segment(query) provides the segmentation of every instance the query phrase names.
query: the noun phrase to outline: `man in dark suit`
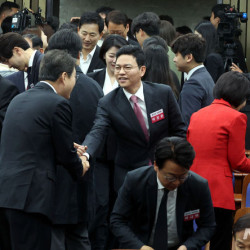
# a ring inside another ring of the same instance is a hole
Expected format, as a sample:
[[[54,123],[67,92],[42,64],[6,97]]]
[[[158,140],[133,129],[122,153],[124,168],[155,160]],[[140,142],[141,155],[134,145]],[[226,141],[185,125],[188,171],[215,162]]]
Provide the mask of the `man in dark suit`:
[[[3,121],[9,104],[14,97],[19,94],[19,92],[17,88],[14,84],[0,76],[0,137],[1,139],[1,134]]]
[[[108,31],[109,34],[117,34],[123,37],[127,40],[129,44],[134,45],[140,45],[134,40],[130,39],[127,35],[127,34],[129,30],[129,25],[127,15],[118,10],[114,10],[110,12],[109,12],[105,20],[105,21]]]
[[[206,69],[203,64],[205,57],[206,43],[204,39],[195,34],[190,33],[177,38],[172,45],[172,49],[175,54],[174,61],[178,70],[187,74],[184,84],[179,97],[179,103],[182,114],[187,129],[191,115],[198,110],[211,104],[213,100],[213,94],[214,82],[211,76]]]
[[[24,89],[28,89],[34,87],[38,80],[40,62],[43,56],[40,52],[34,50],[30,47],[28,43],[20,34],[16,33],[7,33],[0,36],[0,55],[8,66],[18,69],[20,72],[15,73],[6,78],[10,80],[17,86],[20,92],[23,92]],[[27,71],[27,80],[25,84],[25,74],[21,71]]]
[[[2,132],[0,164],[0,200],[1,216],[7,221],[6,225],[0,225],[0,243],[5,245],[4,249],[38,250],[50,249],[52,220],[54,215],[55,189],[57,163],[66,168],[74,179],[81,178],[89,167],[88,163],[78,157],[73,146],[73,141],[71,125],[71,109],[67,100],[75,84],[75,80],[76,76],[74,59],[65,52],[55,50],[47,53],[42,61],[39,76],[41,81],[33,88],[21,94],[14,98],[8,108],[6,115]],[[6,232],[10,235],[7,237],[3,236]],[[11,248],[7,248],[8,244],[11,244]]]
[[[127,175],[123,185],[120,190],[111,217],[111,228],[114,234],[118,239],[120,244],[120,248],[148,250],[176,250],[199,249],[207,243],[212,236],[216,226],[215,221],[212,202],[207,180],[188,170],[192,164],[195,154],[191,144],[182,138],[173,137],[163,139],[156,145],[154,166],[146,166],[130,172]],[[193,229],[193,221],[195,218],[198,228],[195,233]]]
[[[93,188],[93,168],[80,180],[78,182],[74,182],[68,172],[64,168],[59,168],[57,172],[58,180],[56,183],[56,191],[55,214],[53,218],[54,224],[57,224],[53,233],[53,238],[51,250],[64,249],[66,248],[70,250],[83,249],[89,249],[88,234],[83,230],[90,221],[93,216],[94,201]],[[104,95],[101,88],[94,80],[83,74],[79,66],[76,66],[77,81],[69,99],[73,117],[72,121],[73,137],[75,142],[82,143],[85,137],[92,127],[99,99]],[[77,60],[77,64],[79,64],[79,59],[82,46],[82,42],[77,33],[67,29],[63,29],[55,33],[50,39],[48,47],[48,51],[55,49],[63,50],[68,52],[73,57]]]
[[[104,68],[105,66],[104,62],[99,58],[99,53],[100,49],[97,45],[98,40],[100,40],[103,34],[104,25],[104,21],[103,20],[99,15],[98,13],[94,12],[86,12],[81,16],[78,29],[78,33],[80,37],[82,40],[82,52],[80,56],[80,67],[82,71],[84,74],[92,72],[98,69]]]
[[[145,56],[141,48],[137,46],[128,45],[123,47],[118,51],[115,72],[116,78],[120,86],[105,96],[100,100],[94,125],[82,144],[88,147],[87,153],[85,153],[86,157],[91,156],[95,156],[100,145],[107,133],[109,126],[114,130],[117,138],[117,151],[115,159],[115,172],[114,185],[117,192],[120,187],[128,171],[146,165],[154,160],[153,151],[155,145],[157,141],[166,136],[174,135],[186,137],[184,125],[176,100],[170,87],[165,85],[142,82],[141,78],[145,73],[146,67],[144,66],[145,60]]]

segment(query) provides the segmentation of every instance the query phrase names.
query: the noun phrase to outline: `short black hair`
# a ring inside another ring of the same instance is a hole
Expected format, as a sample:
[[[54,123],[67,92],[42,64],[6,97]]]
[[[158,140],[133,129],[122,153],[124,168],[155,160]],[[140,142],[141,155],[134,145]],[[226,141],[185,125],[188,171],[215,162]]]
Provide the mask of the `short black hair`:
[[[228,4],[217,4],[213,6],[211,12],[215,13],[214,14],[214,18],[219,17],[219,18],[223,17],[226,8],[230,8],[230,5]]]
[[[96,13],[101,14],[102,13],[107,15],[108,13],[114,10],[114,8],[106,6],[102,6],[96,9]]]
[[[21,7],[19,5],[14,2],[6,1],[2,3],[0,7],[2,7],[15,8],[19,9]]]
[[[23,38],[27,38],[31,40],[32,44],[32,48],[35,49],[43,48],[43,43],[42,39],[38,36],[34,34],[25,34],[24,33]]]
[[[10,32],[12,32],[12,16],[9,16],[5,18],[2,23],[1,26],[3,33],[4,34]]]
[[[162,14],[164,15],[159,15],[160,20],[164,20],[170,22],[174,27],[174,22],[172,17],[168,15]]]
[[[193,162],[195,156],[195,152],[192,146],[186,139],[179,137],[165,137],[157,143],[155,150],[155,162],[159,169],[163,168],[166,161],[170,160],[174,162],[184,168],[188,170],[189,170]]]
[[[131,31],[132,29],[132,34],[138,33],[140,29],[147,33],[148,36],[159,35],[160,21],[160,19],[157,14],[156,14],[152,12],[144,12],[133,19],[132,24]]]
[[[101,33],[103,31],[104,27],[104,22],[103,20],[98,13],[94,12],[86,12],[81,16],[79,24],[79,28],[81,28],[82,25],[87,24],[96,24],[98,25],[99,33]]]
[[[188,33],[190,34],[182,35],[184,36],[180,36],[174,41],[173,42],[171,48],[174,53],[178,53],[178,52],[184,57],[189,54],[192,54],[195,61],[198,63],[204,62],[205,58],[206,48],[206,42],[204,38],[197,36],[199,35]]]
[[[100,49],[99,56],[99,58],[105,62],[104,57],[104,56],[108,50],[112,47],[115,47],[119,49],[124,46],[129,44],[128,43],[126,40],[126,39],[119,35],[115,34],[111,34],[106,37]]]
[[[234,238],[236,237],[236,233],[250,228],[250,213],[249,213],[239,218],[233,226],[233,234]]]
[[[180,33],[182,35],[189,34],[187,33],[192,33],[191,27],[190,29],[189,27],[184,25],[185,26],[182,26],[176,27],[176,32]]]
[[[138,67],[144,66],[145,64],[145,57],[144,53],[140,47],[141,46],[133,45],[126,45],[119,49],[116,55],[116,59],[122,55],[129,55],[133,56],[136,60]]]
[[[65,29],[63,29],[56,32],[56,33],[51,36],[48,46],[47,50],[54,50],[54,49],[67,51],[72,57],[77,59],[79,55],[79,51],[80,53],[82,49],[82,41],[78,34],[71,30]]]
[[[46,20],[48,25],[51,26],[51,27],[54,31],[55,32],[58,30],[59,26],[59,21],[58,17],[54,16],[48,16]]]
[[[128,22],[128,18],[126,14],[118,10],[114,10],[110,12],[109,12],[107,16],[106,17],[105,21],[107,28],[109,23],[109,22],[116,23],[114,24],[121,25],[121,24],[125,27],[127,26]]]
[[[223,99],[228,102],[235,107],[237,107],[243,103],[245,101],[249,94],[249,88],[250,82],[248,78],[245,75],[238,72],[233,71],[229,71],[221,75],[219,79],[217,81],[214,88],[213,92],[214,98],[219,99]]]
[[[52,51],[48,51],[42,59],[40,64],[39,75],[39,81],[51,81],[55,82],[61,75],[65,71],[68,75],[68,77],[72,77],[71,76],[75,67],[75,61],[66,51],[60,50],[50,50]]]
[[[78,28],[77,24],[68,22],[67,23],[63,23],[58,30],[69,29],[77,33],[78,32]]]
[[[144,40],[143,44],[142,48],[143,46],[143,50],[147,48],[148,46],[153,45],[158,45],[162,46],[165,50],[167,53],[168,51],[168,47],[166,42],[162,37],[158,36],[152,36]]]
[[[30,47],[28,43],[20,34],[12,32],[11,32],[4,34],[0,35],[0,56],[7,59],[11,58],[13,55],[13,51],[14,47],[19,47],[23,49],[23,50],[27,50]]]

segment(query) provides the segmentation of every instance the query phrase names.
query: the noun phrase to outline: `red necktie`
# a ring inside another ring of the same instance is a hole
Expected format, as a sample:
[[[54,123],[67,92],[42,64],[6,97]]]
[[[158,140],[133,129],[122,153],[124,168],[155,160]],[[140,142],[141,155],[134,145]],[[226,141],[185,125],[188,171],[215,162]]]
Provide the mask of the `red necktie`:
[[[134,105],[134,111],[137,118],[144,133],[147,141],[149,141],[149,136],[145,121],[143,117],[143,116],[140,106],[138,104],[138,98],[136,96],[132,95],[130,98]]]

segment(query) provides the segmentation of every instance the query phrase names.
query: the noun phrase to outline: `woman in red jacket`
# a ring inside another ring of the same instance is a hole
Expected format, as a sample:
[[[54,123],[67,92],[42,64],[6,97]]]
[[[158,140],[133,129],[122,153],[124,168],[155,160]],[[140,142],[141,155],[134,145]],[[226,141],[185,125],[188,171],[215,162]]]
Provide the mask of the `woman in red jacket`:
[[[215,99],[211,105],[204,108],[193,114],[191,118],[187,134],[187,140],[191,143],[195,150],[196,154],[191,170],[197,173],[208,180],[214,208],[217,226],[216,232],[210,243],[210,249],[228,250],[231,248],[232,228],[233,221],[232,216],[235,209],[234,194],[232,180],[232,171],[237,170],[243,172],[250,172],[250,160],[245,155],[245,137],[247,122],[247,118],[245,114],[238,112],[246,103],[246,99],[248,92],[250,82],[245,76],[237,72],[227,72],[219,78],[214,88],[214,95]]]

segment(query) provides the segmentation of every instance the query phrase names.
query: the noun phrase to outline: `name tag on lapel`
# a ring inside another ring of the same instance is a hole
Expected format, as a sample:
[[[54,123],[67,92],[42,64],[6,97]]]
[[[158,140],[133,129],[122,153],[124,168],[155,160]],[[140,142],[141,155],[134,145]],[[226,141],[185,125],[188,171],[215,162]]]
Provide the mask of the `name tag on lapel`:
[[[150,114],[151,119],[152,123],[155,123],[161,120],[165,119],[164,112],[163,114],[163,109],[161,109],[159,110],[154,112]]]
[[[184,221],[188,221],[192,220],[197,219],[200,217],[200,209],[196,209],[198,210],[192,210],[184,213]]]

